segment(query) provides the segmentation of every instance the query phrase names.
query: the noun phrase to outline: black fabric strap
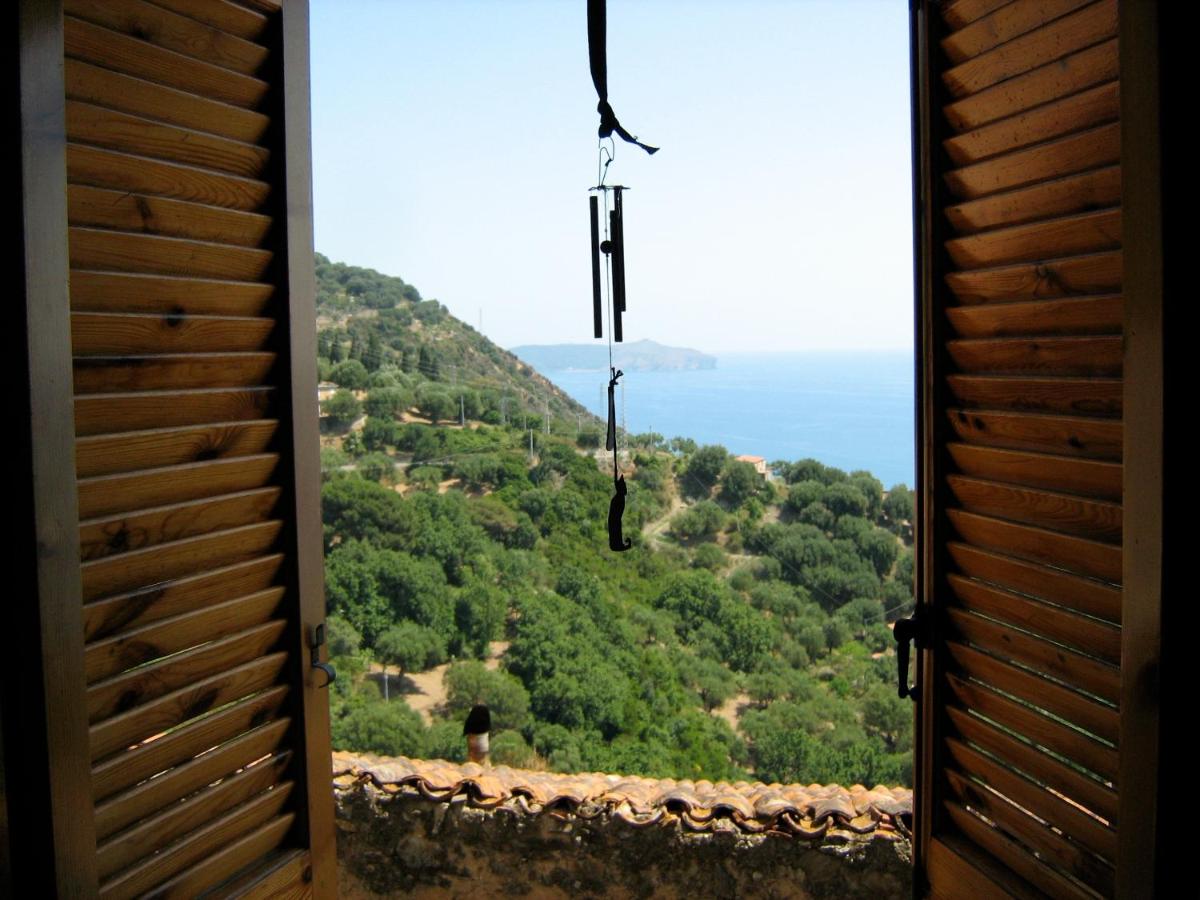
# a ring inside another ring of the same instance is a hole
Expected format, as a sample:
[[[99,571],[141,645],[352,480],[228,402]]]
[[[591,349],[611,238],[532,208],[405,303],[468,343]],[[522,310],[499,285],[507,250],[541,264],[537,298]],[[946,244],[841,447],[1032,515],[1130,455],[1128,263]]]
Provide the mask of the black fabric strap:
[[[597,109],[601,118],[598,134],[600,138],[609,138],[614,132],[624,140],[640,147],[650,154],[656,153],[659,148],[642,143],[621,125],[608,101],[606,38],[606,0],[588,0],[587,10],[588,26],[589,58],[592,79],[599,98]]]

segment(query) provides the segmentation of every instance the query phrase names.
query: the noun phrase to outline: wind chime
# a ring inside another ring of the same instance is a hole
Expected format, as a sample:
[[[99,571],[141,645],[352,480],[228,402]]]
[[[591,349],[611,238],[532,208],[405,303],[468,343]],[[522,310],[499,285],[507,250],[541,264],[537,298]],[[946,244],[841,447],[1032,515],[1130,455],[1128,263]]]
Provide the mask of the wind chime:
[[[606,23],[606,0],[588,0],[588,22],[589,56],[592,79],[599,97],[598,110],[600,114],[597,185],[590,189],[589,204],[591,247],[593,329],[595,339],[603,339],[604,304],[602,294],[607,294],[609,314],[608,354],[610,375],[608,386],[608,413],[606,449],[613,453],[614,497],[610,503],[608,529],[610,551],[620,552],[630,549],[632,541],[622,536],[622,521],[627,490],[618,462],[615,392],[619,379],[625,374],[614,367],[612,345],[623,341],[622,316],[626,309],[624,222],[622,196],[627,186],[605,184],[607,172],[615,157],[614,133],[652,155],[659,149],[642,143],[621,126],[607,100]],[[604,203],[604,241],[600,237],[600,198]]]

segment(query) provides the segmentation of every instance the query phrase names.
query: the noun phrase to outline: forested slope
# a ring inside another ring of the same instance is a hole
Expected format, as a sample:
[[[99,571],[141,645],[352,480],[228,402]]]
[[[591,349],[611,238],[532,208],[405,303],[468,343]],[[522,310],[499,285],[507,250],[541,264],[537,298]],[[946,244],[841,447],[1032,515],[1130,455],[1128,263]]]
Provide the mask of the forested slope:
[[[602,434],[566,397],[469,328],[398,280],[319,259],[323,373],[346,388],[323,441],[325,549],[331,642],[340,676],[331,695],[335,747],[462,760],[464,711],[482,699],[493,711],[493,760],[513,765],[693,778],[907,784],[911,777],[911,705],[896,697],[890,622],[912,608],[911,496],[902,485],[888,491],[866,472],[845,473],[811,460],[775,463],[769,482],[716,446],[699,447],[685,436],[627,435],[621,465],[630,486],[624,527],[635,547],[623,555],[609,552],[605,527],[611,490],[611,456],[596,450]],[[405,703],[405,673],[446,664],[445,700],[428,723]],[[484,665],[490,648],[505,648],[497,666]],[[393,672],[384,698],[381,663]]]

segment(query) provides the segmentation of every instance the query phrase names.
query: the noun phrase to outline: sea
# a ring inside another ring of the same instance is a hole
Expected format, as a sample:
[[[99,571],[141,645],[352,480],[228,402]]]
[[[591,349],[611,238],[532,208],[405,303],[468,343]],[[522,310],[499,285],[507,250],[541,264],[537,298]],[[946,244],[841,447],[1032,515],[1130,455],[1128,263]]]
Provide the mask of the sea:
[[[702,444],[721,444],[732,453],[762,456],[769,462],[812,458],[847,471],[868,470],[888,488],[896,484],[914,485],[914,365],[912,352],[887,351],[823,352],[717,354],[717,367],[707,370],[635,371],[624,374],[617,396],[617,413],[630,433],[658,432],[666,437],[687,436]],[[599,417],[607,416],[607,371],[562,369],[542,373]]]

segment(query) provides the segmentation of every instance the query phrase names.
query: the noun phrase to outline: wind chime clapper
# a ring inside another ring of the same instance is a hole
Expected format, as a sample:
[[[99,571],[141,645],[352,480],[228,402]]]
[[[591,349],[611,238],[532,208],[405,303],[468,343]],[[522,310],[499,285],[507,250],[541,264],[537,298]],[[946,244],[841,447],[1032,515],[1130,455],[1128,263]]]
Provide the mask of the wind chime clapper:
[[[591,245],[593,316],[594,338],[603,338],[603,308],[601,276],[603,254],[611,280],[611,306],[612,340],[618,343],[623,342],[623,329],[622,314],[626,309],[625,263],[622,194],[628,187],[620,185],[607,186],[602,184],[589,190],[604,193],[607,218],[606,239],[600,240],[599,211],[599,199],[594,192],[589,198]],[[609,211],[607,199],[610,190],[613,195],[613,208]]]

